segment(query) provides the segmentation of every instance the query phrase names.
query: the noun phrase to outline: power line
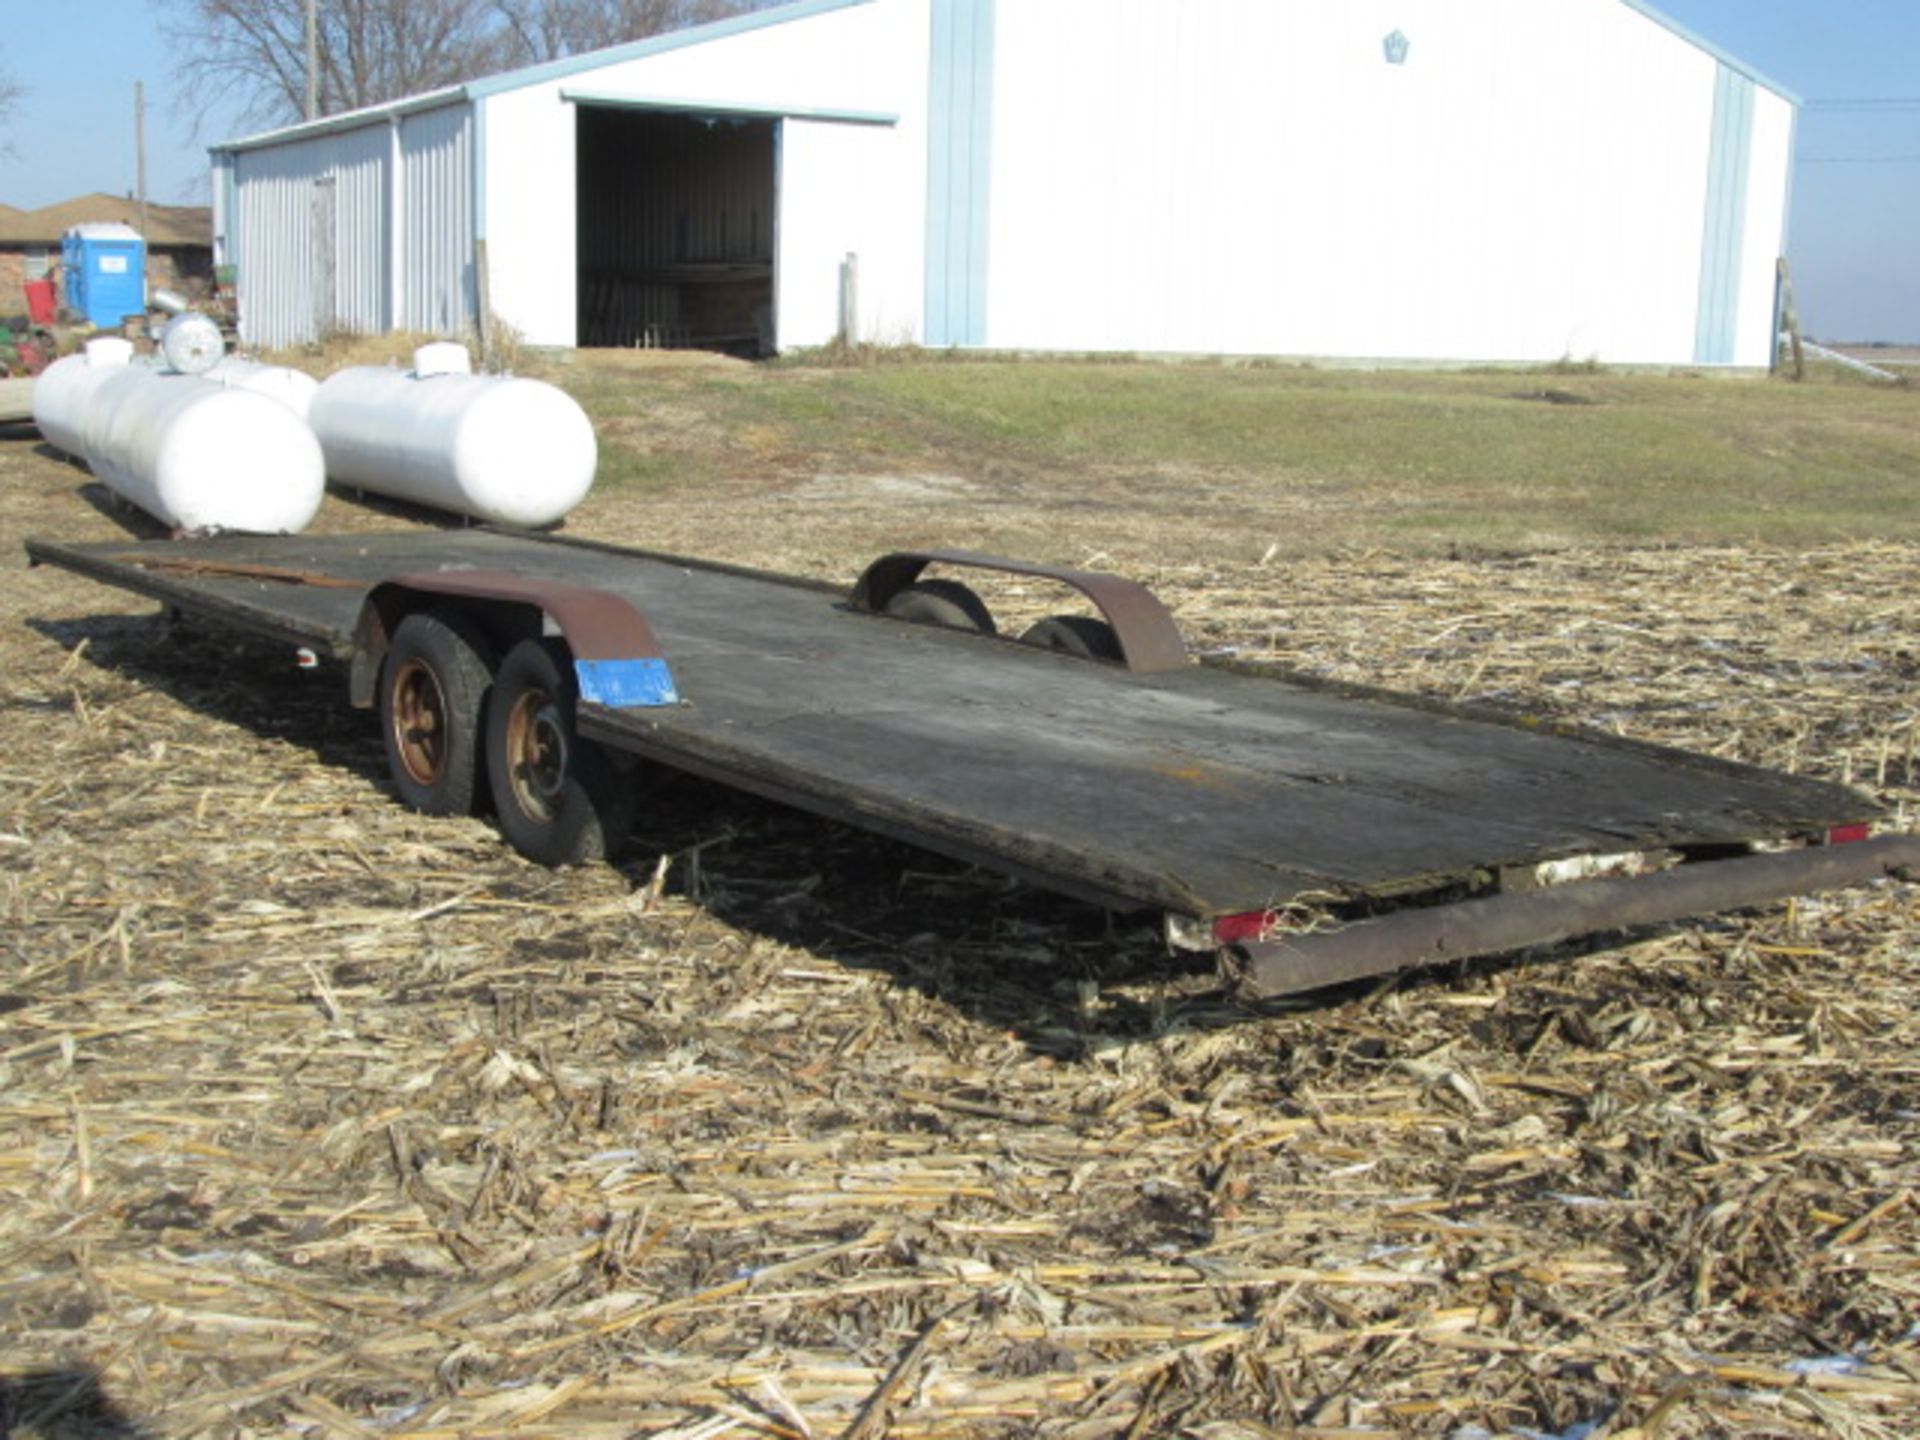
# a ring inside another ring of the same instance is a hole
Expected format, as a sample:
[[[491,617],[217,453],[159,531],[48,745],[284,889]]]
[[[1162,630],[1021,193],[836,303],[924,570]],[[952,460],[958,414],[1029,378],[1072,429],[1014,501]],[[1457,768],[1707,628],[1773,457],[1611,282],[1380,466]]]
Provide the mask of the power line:
[[[1796,163],[1802,165],[1863,165],[1886,164],[1920,164],[1920,154],[1908,155],[1868,156],[1849,157],[1845,156],[1819,156],[1797,157]]]

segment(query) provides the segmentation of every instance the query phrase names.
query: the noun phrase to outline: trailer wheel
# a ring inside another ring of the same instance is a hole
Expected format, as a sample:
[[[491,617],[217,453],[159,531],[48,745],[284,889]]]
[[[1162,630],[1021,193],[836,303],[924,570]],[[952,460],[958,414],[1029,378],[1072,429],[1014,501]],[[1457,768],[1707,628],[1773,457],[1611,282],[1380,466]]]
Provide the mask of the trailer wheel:
[[[427,815],[471,814],[485,793],[482,775],[482,725],[484,704],[491,679],[485,640],[457,615],[418,611],[405,617],[396,629],[381,670],[378,706],[390,776],[402,802]]]
[[[509,650],[496,675],[486,718],[486,760],[499,828],[513,848],[530,860],[553,867],[615,858],[627,839],[634,811],[632,782],[599,746],[578,736],[573,725],[578,694],[569,650],[556,640],[526,640]]]
[[[887,615],[910,622],[978,632],[989,635],[997,634],[995,624],[987,607],[976,592],[959,581],[937,578],[908,584],[892,596],[884,609]]]
[[[1115,662],[1122,662],[1124,657],[1113,626],[1105,620],[1083,615],[1058,615],[1036,622],[1020,636],[1021,643],[1086,659]]]

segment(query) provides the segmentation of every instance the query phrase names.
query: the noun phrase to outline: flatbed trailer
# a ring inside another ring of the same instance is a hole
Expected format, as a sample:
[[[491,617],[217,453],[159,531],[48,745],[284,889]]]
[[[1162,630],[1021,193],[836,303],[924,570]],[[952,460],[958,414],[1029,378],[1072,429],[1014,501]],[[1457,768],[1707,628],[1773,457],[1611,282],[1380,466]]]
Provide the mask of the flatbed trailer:
[[[555,536],[472,530],[71,544],[29,539],[28,556],[158,600],[183,616],[251,632],[346,664],[352,704],[378,710],[395,790],[429,814],[487,808],[516,849],[547,864],[590,860],[614,848],[631,825],[634,768],[650,763],[685,770],[1124,912],[1163,911],[1173,943],[1233,953],[1251,990],[1281,994],[1424,963],[1671,920],[1920,869],[1920,839],[1870,835],[1880,808],[1846,787],[1542,721],[1189,657],[1170,615],[1146,589],[1116,577],[952,552],[903,552],[878,559],[852,588]],[[1078,590],[1102,616],[1047,621],[1023,643],[994,635],[977,595],[929,568],[1004,570]]]

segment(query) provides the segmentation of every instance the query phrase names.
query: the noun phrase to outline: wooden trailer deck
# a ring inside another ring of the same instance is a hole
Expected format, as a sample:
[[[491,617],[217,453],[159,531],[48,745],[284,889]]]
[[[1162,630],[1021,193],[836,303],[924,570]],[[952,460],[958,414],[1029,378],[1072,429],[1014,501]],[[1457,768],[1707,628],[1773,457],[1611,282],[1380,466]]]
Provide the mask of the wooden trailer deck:
[[[1149,675],[995,639],[860,613],[838,588],[669,557],[546,538],[473,530],[328,537],[225,537],[197,541],[27,545],[32,556],[208,618],[349,660],[364,596],[377,581],[406,572],[505,571],[625,597],[651,622],[681,703],[633,710],[581,704],[579,730],[597,740],[1121,909],[1156,908],[1201,919],[1255,911],[1308,894],[1362,900],[1442,894],[1489,873],[1577,856],[1672,848],[1705,851],[1772,839],[1816,836],[1875,818],[1875,804],[1849,789],[1686,753],[1396,697],[1247,674],[1203,663]],[[251,565],[283,573],[279,579],[238,573]]]

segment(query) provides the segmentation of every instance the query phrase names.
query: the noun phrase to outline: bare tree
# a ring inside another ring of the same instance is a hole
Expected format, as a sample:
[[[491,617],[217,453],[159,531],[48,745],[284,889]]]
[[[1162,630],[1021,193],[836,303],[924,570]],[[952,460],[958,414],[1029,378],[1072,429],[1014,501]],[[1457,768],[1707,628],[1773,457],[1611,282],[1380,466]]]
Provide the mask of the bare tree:
[[[319,110],[324,116],[458,83],[495,71],[571,55],[757,8],[768,0],[317,0],[319,43]],[[275,124],[299,120],[305,111],[305,0],[152,0],[161,15],[161,27],[177,54],[176,77],[189,106],[203,114],[213,101],[240,101],[241,118],[248,123]]]
[[[12,72],[0,64],[0,125],[4,125],[12,118],[12,114],[19,102],[27,92],[26,87],[13,78]]]
[[[715,20],[762,7],[768,0],[492,0],[492,7],[500,22],[501,61],[507,65],[529,64],[598,49]]]
[[[318,0],[319,109],[322,114],[337,113],[464,81],[494,68],[499,23],[486,0]],[[301,118],[306,95],[305,0],[154,0],[162,13],[161,28],[177,52],[176,76],[185,95],[240,100],[242,117],[249,122],[280,123]]]

